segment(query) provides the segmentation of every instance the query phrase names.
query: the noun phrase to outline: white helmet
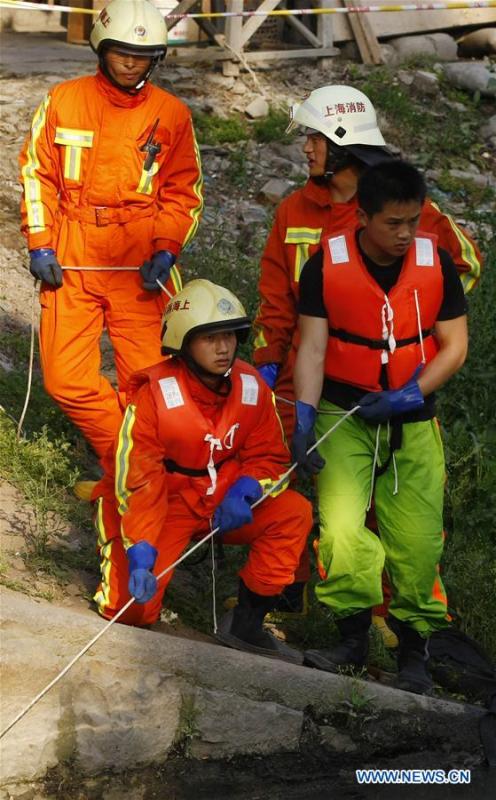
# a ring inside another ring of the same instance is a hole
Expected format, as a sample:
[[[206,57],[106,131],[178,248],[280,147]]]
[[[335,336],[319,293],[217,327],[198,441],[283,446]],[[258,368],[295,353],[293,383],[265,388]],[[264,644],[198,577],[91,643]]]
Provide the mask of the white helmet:
[[[149,0],[112,0],[101,12],[93,26],[90,36],[90,46],[100,56],[103,49],[113,45],[132,54],[148,55],[153,58],[160,59],[164,57],[167,49],[167,27],[164,18],[159,10],[153,6]]]
[[[287,129],[288,133],[298,125],[303,126],[314,132],[319,132],[336,145],[345,147],[351,153],[369,165],[390,155],[385,149],[386,143],[378,127],[375,109],[371,101],[363,92],[346,85],[331,85],[319,88],[311,92],[301,103],[293,105],[290,109],[290,123]]]
[[[239,340],[244,340],[248,334],[251,323],[242,304],[232,292],[205,279],[196,279],[186,284],[169,302],[162,317],[162,352],[166,353],[179,354],[193,334],[226,330],[236,331]]]

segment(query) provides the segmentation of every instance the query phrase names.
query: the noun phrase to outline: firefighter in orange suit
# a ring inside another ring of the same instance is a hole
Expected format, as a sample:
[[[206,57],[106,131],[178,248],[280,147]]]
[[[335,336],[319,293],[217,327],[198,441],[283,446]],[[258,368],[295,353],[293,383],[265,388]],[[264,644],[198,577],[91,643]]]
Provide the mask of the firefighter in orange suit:
[[[298,344],[297,311],[300,272],[308,259],[321,248],[321,242],[333,233],[357,225],[357,181],[365,167],[391,157],[377,123],[375,108],[365,94],[349,86],[334,85],[314,90],[302,103],[291,108],[291,126],[300,125],[308,135],[303,149],[309,164],[309,181],[280,203],[262,258],[259,286],[260,306],[254,325],[256,334],[254,360],[262,375],[278,396],[293,400],[293,369]],[[449,215],[444,214],[433,201],[426,199],[419,224],[421,230],[436,235],[440,246],[450,254],[460,275],[466,293],[478,282],[481,266],[481,257],[477,246]],[[292,435],[294,423],[294,409],[292,405],[278,401],[278,408],[288,439]]]
[[[294,408],[293,371],[299,340],[297,325],[300,274],[306,261],[322,247],[322,242],[332,234],[357,225],[357,185],[359,177],[366,167],[392,157],[385,147],[385,142],[378,127],[375,109],[366,95],[350,86],[336,85],[317,88],[301,103],[292,107],[290,128],[299,124],[307,135],[304,151],[309,164],[309,181],[280,203],[262,258],[259,284],[260,306],[254,325],[256,338],[253,359],[260,373],[277,396],[278,409],[288,440],[292,437],[294,423]],[[449,253],[459,272],[465,292],[470,291],[478,281],[481,267],[481,257],[477,246],[461,228],[432,201],[427,198],[422,208],[419,229],[437,236],[438,244]],[[310,576],[309,557],[305,549],[302,563],[297,571],[296,584],[288,590],[288,598],[283,598],[280,610],[303,610],[302,591]],[[377,609],[377,623],[383,628],[384,610]]]
[[[218,639],[228,646],[299,663],[302,657],[263,630],[263,619],[285,587],[291,583],[312,523],[311,503],[289,487],[287,478],[279,487],[275,485],[288,469],[289,455],[269,388],[253,367],[235,357],[238,341],[245,338],[251,325],[240,302],[230,291],[202,279],[191,281],[167,306],[163,321],[162,352],[174,356],[132,376],[130,397],[117,444],[114,482],[108,477],[101,482],[97,511],[102,581],[95,598],[100,614],[110,619],[133,595],[136,600],[119,620],[136,626],[154,623],[159,617],[163,594],[173,573],[169,573],[157,583],[156,576],[179,557],[192,538],[199,538],[218,526],[226,544],[250,544],[248,559],[240,572],[238,605],[219,622]],[[109,494],[110,485],[115,488],[120,524]],[[273,487],[275,491],[253,510],[249,507]]]
[[[106,326],[114,349],[119,388],[123,390],[130,374],[142,366],[155,363],[160,356],[159,337],[161,315],[168,299],[157,284],[157,277],[172,295],[182,287],[175,260],[196,231],[202,206],[200,161],[189,111],[178,99],[149,83],[149,76],[166,54],[167,30],[162,14],[146,0],[113,0],[101,13],[92,30],[90,40],[100,62],[96,75],[67,81],[52,88],[34,115],[31,131],[20,157],[23,188],[22,225],[30,253],[30,271],[41,283],[40,352],[46,390],[83,433],[101,459],[115,441],[123,417],[118,393],[100,373],[99,339]]]

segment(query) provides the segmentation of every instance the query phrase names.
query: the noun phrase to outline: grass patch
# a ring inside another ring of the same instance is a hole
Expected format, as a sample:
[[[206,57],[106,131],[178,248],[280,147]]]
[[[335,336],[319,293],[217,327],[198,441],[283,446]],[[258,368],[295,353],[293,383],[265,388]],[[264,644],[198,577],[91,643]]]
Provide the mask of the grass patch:
[[[220,117],[216,115],[195,111],[193,114],[193,120],[198,142],[201,144],[213,145],[240,142],[249,139],[249,134],[246,122],[241,118],[237,116],[233,116],[226,118]]]
[[[65,494],[67,489],[73,485],[78,473],[71,467],[68,455],[69,443],[59,439],[53,441],[49,440],[46,426],[30,440],[23,439],[17,440],[15,425],[3,414],[0,418],[0,473],[21,490],[33,513],[33,518],[24,534],[25,541],[29,553],[38,557],[46,557],[49,538],[62,532],[65,526],[61,518],[66,510]]]
[[[287,134],[286,131],[289,121],[287,111],[273,109],[271,108],[267,117],[255,121],[251,126],[253,137],[257,142],[262,143],[279,142],[284,144],[288,144],[294,139],[294,134]]]
[[[416,97],[414,91],[401,85],[396,75],[396,69],[386,66],[367,73],[366,78],[358,74],[354,84],[368,95],[376,108],[386,116],[391,127],[386,137],[405,151],[416,153],[416,163],[426,168],[447,169],[464,165],[468,159],[482,165],[481,154],[483,147],[479,134],[480,127],[486,120],[486,111],[478,99],[455,90],[440,77],[441,92],[444,99],[453,102],[445,102],[434,97],[428,104],[423,97]],[[466,110],[457,109],[452,103],[461,101]],[[441,117],[443,133],[440,137]]]
[[[496,424],[494,412],[494,387],[496,383],[496,312],[493,300],[496,295],[496,239],[486,247],[487,260],[481,283],[469,301],[470,344],[468,359],[463,369],[450,382],[448,390],[440,393],[439,404],[439,415],[442,422],[448,474],[446,497],[445,524],[448,534],[445,551],[443,576],[448,590],[449,601],[460,622],[462,629],[477,640],[496,659],[496,628],[494,624],[496,589],[496,509],[494,488],[496,484]]]

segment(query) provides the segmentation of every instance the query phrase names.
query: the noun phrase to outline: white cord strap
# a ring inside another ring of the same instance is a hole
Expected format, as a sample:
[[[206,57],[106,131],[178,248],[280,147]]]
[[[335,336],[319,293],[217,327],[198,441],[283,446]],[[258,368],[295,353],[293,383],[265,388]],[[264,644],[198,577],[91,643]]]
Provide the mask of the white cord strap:
[[[421,319],[420,308],[417,288],[414,291],[415,302],[416,308],[417,321],[419,340],[422,356],[422,364],[426,364],[426,360],[424,348],[422,329]]]

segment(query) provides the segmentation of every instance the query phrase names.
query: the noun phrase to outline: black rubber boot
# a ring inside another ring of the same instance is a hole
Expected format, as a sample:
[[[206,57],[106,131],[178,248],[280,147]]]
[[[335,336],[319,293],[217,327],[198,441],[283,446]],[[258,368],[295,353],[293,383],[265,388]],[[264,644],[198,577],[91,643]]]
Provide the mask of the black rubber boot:
[[[355,670],[360,670],[364,668],[367,660],[369,644],[368,634],[371,623],[371,609],[366,609],[353,615],[339,619],[336,623],[341,635],[341,641],[332,648],[325,650],[309,650],[304,652],[304,664],[323,670],[335,673],[340,672],[347,668]]]
[[[293,617],[300,616],[304,616],[308,613],[307,586],[307,582],[296,582],[287,586],[281,594],[277,598],[272,610],[278,615],[289,615]]]
[[[302,654],[281,642],[263,628],[263,621],[266,614],[273,608],[278,596],[264,596],[253,593],[240,578],[238,594],[238,604],[221,619],[219,623],[216,638],[223,644],[232,648],[290,662],[301,665],[303,661]]]
[[[409,625],[392,616],[388,616],[388,625],[397,634],[399,641],[399,646],[397,659],[398,667],[397,687],[403,690],[418,694],[430,694],[433,687],[433,682],[427,667],[429,658],[428,645],[428,639],[423,637]]]

